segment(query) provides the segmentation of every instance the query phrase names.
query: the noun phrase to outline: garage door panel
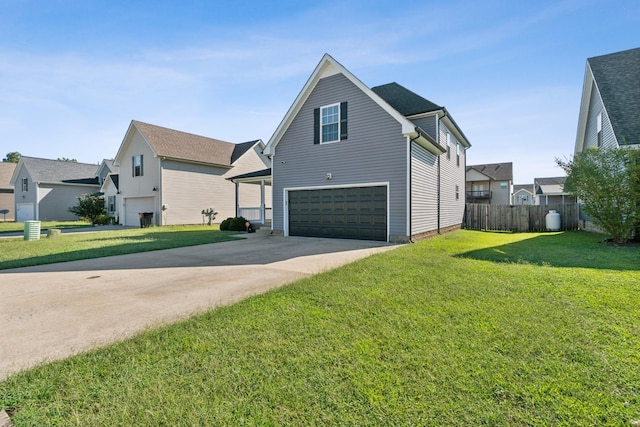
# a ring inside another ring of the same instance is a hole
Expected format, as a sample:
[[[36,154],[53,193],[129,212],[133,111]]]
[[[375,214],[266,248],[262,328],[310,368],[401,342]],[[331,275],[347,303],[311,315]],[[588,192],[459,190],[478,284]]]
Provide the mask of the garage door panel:
[[[344,238],[387,241],[387,189],[383,185],[374,187],[359,187],[331,189],[289,191],[289,235],[297,236]]]
[[[135,198],[125,198],[125,226],[140,226],[140,222],[139,213],[144,212],[154,212],[154,197],[137,197]],[[155,223],[156,219],[154,214],[153,222]]]

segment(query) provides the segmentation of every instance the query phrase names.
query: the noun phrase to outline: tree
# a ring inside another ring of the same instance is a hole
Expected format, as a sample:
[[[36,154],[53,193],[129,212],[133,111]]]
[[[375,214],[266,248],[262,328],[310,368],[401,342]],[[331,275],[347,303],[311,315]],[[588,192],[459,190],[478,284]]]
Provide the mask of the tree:
[[[567,161],[556,159],[556,163],[568,174],[564,190],[574,195],[583,203],[585,212],[592,218],[593,222],[611,236],[614,242],[621,243],[629,241],[633,236],[634,231],[640,226],[640,150],[593,148],[574,155],[573,160]]]
[[[100,193],[94,193],[92,194],[85,194],[78,198],[78,205],[68,208],[68,211],[74,214],[83,220],[89,221],[94,225],[98,223],[98,219],[105,214],[105,201]]]
[[[16,151],[17,152],[11,152],[7,153],[6,157],[1,161],[5,162],[18,163],[21,156],[21,154],[20,153]]]
[[[67,162],[77,163],[77,161],[76,159],[72,159],[64,157],[60,158],[57,158],[58,161],[62,161]]]

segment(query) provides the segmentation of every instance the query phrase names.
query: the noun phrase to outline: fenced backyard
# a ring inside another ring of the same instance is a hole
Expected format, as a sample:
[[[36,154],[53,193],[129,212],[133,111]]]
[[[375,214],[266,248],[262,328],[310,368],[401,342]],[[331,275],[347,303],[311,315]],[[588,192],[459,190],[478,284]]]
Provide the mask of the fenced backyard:
[[[462,228],[473,230],[504,231],[521,232],[535,232],[546,231],[546,216],[552,209],[560,214],[560,230],[577,230],[579,226],[579,205],[575,203],[559,203],[544,205],[501,205],[479,204],[467,204]]]

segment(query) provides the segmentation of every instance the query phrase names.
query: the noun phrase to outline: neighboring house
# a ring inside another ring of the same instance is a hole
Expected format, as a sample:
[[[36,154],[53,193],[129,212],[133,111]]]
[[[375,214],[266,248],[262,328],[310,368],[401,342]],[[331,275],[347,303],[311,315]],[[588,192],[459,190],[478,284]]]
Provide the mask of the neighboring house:
[[[20,222],[28,220],[76,220],[77,216],[68,212],[68,208],[77,205],[79,196],[98,192],[100,187],[96,175],[97,165],[21,156],[20,160],[16,167],[11,179],[11,183],[14,187],[14,197],[16,220]]]
[[[8,210],[7,214],[0,213],[0,221],[13,221],[15,217],[14,187],[11,183],[11,178],[17,165],[16,163],[8,162],[0,162],[0,211],[4,212]]]
[[[108,174],[118,174],[119,168],[113,164],[113,159],[104,159],[101,163],[96,172],[96,176],[98,177],[99,184],[101,185],[106,181]]]
[[[513,184],[513,191],[511,199],[511,205],[534,205],[534,200],[533,185],[529,184]]]
[[[580,108],[575,150],[576,154],[588,148],[597,147],[617,148],[622,147],[640,147],[640,47],[630,50],[594,57],[587,60]]]
[[[564,191],[564,185],[567,177],[553,177],[549,178],[534,178],[534,205],[547,205],[551,203],[575,203],[577,198]]]
[[[106,214],[111,217],[114,218],[116,223],[119,223],[119,206],[120,202],[119,197],[120,194],[119,189],[119,174],[115,173],[109,173],[103,181],[100,190],[104,197]]]
[[[501,205],[509,205],[511,201],[511,189],[513,181],[513,167],[511,162],[502,163],[475,165],[467,166],[466,171],[466,201],[469,203],[475,203]]]
[[[153,213],[153,225],[193,224],[203,223],[202,210],[213,208],[218,212],[216,222],[236,215],[236,198],[235,185],[225,178],[268,167],[268,159],[261,154],[263,146],[262,141],[257,140],[239,144],[235,144],[132,120],[113,163],[119,168],[118,183],[119,195],[116,208],[121,224],[129,226],[140,225],[139,213]],[[242,192],[240,202],[246,205],[260,206],[260,188],[255,187]]]
[[[395,83],[369,88],[329,55],[325,54],[311,75],[266,146],[264,151],[271,159],[271,175],[273,194],[273,232],[287,236],[308,236],[348,238],[401,242],[460,227],[463,218],[465,203],[463,192],[467,149],[470,144],[447,110]]]

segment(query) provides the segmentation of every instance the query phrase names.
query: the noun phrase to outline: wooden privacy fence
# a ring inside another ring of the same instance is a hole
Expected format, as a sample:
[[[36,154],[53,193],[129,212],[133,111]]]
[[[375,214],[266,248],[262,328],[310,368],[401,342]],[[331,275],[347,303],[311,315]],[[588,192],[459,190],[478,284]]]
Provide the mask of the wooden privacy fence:
[[[577,203],[559,204],[554,204],[534,206],[530,205],[501,205],[479,204],[466,204],[465,214],[463,222],[463,228],[474,230],[501,231],[526,232],[535,232],[546,231],[546,215],[550,210],[554,210],[560,214],[560,223],[561,230],[575,230],[579,228],[579,209]]]

